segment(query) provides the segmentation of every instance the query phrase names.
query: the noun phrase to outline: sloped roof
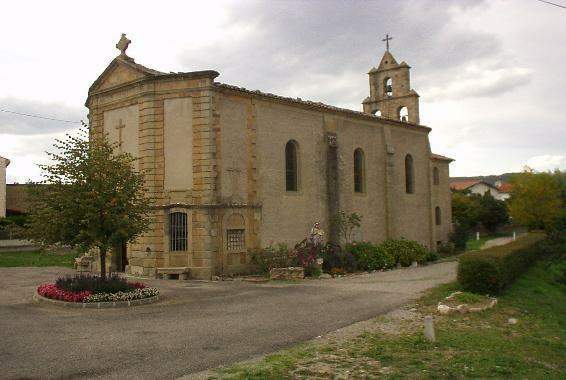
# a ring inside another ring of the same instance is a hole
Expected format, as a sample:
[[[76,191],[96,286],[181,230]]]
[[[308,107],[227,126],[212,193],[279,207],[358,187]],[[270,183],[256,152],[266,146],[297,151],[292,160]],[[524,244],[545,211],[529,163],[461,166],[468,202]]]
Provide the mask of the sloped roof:
[[[431,152],[430,158],[434,160],[445,161],[451,162],[455,161],[454,159],[444,156],[432,153]]]
[[[510,183],[502,183],[501,185],[497,187],[499,191],[503,193],[507,193],[511,192],[511,191],[513,187]]]
[[[498,190],[496,187],[487,182],[480,180],[466,180],[462,181],[455,181],[450,183],[450,187],[455,190],[465,190],[475,185],[480,184],[480,183],[492,188]]]
[[[409,126],[423,128],[430,132],[431,128],[421,125],[387,118],[359,111],[333,106],[320,102],[316,102],[299,98],[286,97],[270,93],[265,93],[259,90],[251,90],[241,87],[218,82],[214,82],[214,86],[221,89],[226,89],[256,95],[267,98],[300,104],[315,108],[317,108],[349,114],[374,120],[382,120],[402,126],[406,127]]]

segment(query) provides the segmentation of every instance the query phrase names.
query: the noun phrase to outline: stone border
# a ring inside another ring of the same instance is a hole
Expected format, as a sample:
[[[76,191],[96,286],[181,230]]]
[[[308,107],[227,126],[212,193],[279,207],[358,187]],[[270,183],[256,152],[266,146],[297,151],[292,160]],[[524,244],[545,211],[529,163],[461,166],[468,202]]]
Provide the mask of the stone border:
[[[480,312],[484,311],[495,306],[498,302],[497,298],[491,297],[486,297],[490,300],[488,303],[482,306],[478,307],[469,307],[468,304],[463,303],[455,307],[451,307],[447,305],[442,303],[442,301],[439,302],[437,308],[438,313],[442,315],[446,315],[454,313],[458,313],[462,314]],[[449,300],[453,299],[456,295],[463,293],[464,292],[457,291],[444,298],[445,300]]]
[[[126,301],[102,302],[94,302],[90,303],[80,302],[69,302],[57,300],[52,299],[44,297],[38,294],[37,290],[36,290],[33,297],[33,300],[38,303],[45,303],[53,305],[60,307],[71,308],[78,308],[82,309],[86,308],[91,309],[99,309],[118,308],[127,307],[150,304],[159,301],[159,295],[154,296],[145,298]]]

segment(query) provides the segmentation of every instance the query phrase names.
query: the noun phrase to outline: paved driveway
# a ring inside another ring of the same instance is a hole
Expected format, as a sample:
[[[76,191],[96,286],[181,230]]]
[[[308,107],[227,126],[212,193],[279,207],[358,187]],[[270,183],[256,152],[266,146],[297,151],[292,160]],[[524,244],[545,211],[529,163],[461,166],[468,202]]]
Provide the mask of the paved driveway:
[[[165,280],[146,281],[162,290],[162,301],[155,304],[123,309],[81,310],[34,304],[31,299],[34,289],[40,283],[53,281],[59,274],[73,272],[60,268],[0,268],[0,378],[171,378],[245,359],[321,335],[358,321],[368,319],[397,307],[417,297],[420,292],[437,284],[452,281],[455,277],[456,262],[446,262],[430,266],[325,280],[314,280],[297,283],[277,283],[255,284],[237,281],[207,282]]]

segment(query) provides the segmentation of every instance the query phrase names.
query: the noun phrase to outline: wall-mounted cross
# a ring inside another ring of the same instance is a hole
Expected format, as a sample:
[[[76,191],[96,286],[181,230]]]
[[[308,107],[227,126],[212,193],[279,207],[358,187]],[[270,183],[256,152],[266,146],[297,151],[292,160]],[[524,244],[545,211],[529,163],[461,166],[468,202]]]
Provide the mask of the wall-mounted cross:
[[[114,127],[117,129],[118,133],[118,145],[120,152],[122,152],[123,138],[122,132],[126,125],[123,123],[122,119],[119,119],[118,125]]]
[[[389,51],[389,41],[393,39],[394,38],[390,37],[387,33],[386,35],[386,38],[382,39],[382,41],[386,42],[386,50]]]
[[[230,188],[231,193],[231,197],[233,201],[234,201],[238,200],[236,199],[239,193],[238,189],[239,185],[239,178],[241,171],[240,169],[236,167],[236,163],[233,161],[231,166],[226,169],[229,175],[231,184],[231,190]]]

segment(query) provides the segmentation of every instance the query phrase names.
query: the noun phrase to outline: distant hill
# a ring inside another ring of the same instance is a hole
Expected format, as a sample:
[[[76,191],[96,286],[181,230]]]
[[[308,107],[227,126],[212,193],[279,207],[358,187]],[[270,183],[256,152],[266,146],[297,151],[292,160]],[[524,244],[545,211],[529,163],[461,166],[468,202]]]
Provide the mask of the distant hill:
[[[497,175],[478,176],[466,177],[450,177],[450,182],[462,181],[469,180],[481,180],[486,182],[494,186],[496,181],[500,181],[503,183],[509,182],[511,176],[519,173],[503,173],[505,174]]]

